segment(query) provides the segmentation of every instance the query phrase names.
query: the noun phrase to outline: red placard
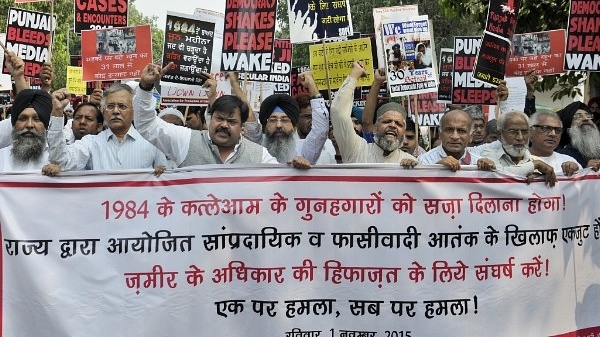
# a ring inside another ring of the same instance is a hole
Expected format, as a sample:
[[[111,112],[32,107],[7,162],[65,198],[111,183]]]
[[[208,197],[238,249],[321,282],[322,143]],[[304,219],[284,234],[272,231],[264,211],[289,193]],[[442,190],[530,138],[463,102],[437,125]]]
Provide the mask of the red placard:
[[[96,81],[117,80],[137,78],[141,75],[141,71],[148,63],[152,63],[152,53],[151,32],[149,24],[144,26],[126,27],[101,30],[94,30],[82,31],[82,53],[83,81]]]
[[[548,31],[523,34],[514,34],[512,41],[512,53],[507,64],[506,72],[506,76],[519,77],[524,76],[527,71],[536,70],[537,75],[546,75],[563,73],[563,65],[566,36],[565,29]]]

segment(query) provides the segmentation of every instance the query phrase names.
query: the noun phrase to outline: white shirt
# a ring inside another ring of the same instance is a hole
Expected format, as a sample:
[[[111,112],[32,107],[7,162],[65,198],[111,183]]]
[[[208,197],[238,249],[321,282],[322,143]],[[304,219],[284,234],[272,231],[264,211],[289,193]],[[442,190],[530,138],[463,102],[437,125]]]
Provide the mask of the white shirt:
[[[553,152],[551,156],[547,157],[538,156],[532,155],[532,158],[541,160],[548,164],[548,165],[552,166],[556,174],[563,174],[562,163],[570,161],[576,163],[578,167],[578,171],[582,169],[582,166],[572,157],[561,153]]]
[[[154,168],[160,165],[166,166],[166,158],[159,150],[143,138],[132,125],[121,142],[117,138],[110,129],[105,130],[96,135],[87,135],[70,145],[65,144],[63,132],[63,118],[51,116],[48,134],[48,142],[51,162],[56,163],[64,170],[105,170]]]
[[[43,166],[49,163],[48,158],[48,149],[46,148],[42,155],[40,159],[36,161],[28,161],[27,163],[15,162],[11,152],[13,145],[8,146],[0,149],[0,172],[30,171],[35,171],[40,173]]]

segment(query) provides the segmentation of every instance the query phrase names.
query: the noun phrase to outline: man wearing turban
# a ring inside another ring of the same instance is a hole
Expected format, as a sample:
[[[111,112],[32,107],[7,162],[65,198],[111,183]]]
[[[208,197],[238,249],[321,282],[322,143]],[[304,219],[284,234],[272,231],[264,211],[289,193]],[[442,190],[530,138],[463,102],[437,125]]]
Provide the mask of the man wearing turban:
[[[46,135],[52,109],[52,101],[51,96],[46,92],[41,90],[27,89],[23,89],[17,96],[14,101],[11,112],[12,135],[12,145],[0,149],[0,172],[39,170],[48,162],[48,153]]]
[[[317,162],[322,152],[323,147],[328,136],[329,126],[329,113],[325,105],[325,101],[319,93],[311,72],[304,72],[298,76],[302,84],[308,89],[311,96],[312,116],[312,124],[310,132],[304,139],[300,139],[296,130],[299,119],[300,109],[295,99],[286,94],[274,94],[266,98],[261,104],[259,114],[259,120],[261,125],[246,123],[247,137],[252,140],[263,145],[279,163],[286,163],[297,157],[304,157],[312,166]]]

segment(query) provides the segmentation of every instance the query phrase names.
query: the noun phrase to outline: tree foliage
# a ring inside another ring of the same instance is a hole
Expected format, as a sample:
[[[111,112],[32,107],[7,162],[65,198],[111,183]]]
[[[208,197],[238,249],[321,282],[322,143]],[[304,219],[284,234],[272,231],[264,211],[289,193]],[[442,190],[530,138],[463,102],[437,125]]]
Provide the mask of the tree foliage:
[[[74,1],[70,0],[54,0],[54,13],[57,18],[57,25],[53,39],[52,57],[52,61],[54,73],[53,89],[61,88],[66,86],[66,68],[70,62],[70,55],[79,55],[81,50],[81,39],[73,32],[74,12]],[[158,61],[161,57],[164,34],[162,28],[157,27],[156,23],[158,18],[154,16],[150,17],[145,16],[134,7],[135,0],[129,0],[128,24],[132,26],[150,24],[152,32],[153,59]],[[9,7],[16,7],[34,11],[51,13],[51,2],[38,2],[14,5],[14,0],[0,0],[0,22],[5,24]]]
[[[517,34],[567,28],[569,7],[570,1],[566,0],[523,0],[521,6],[515,31]],[[552,95],[553,100],[558,100],[565,96],[574,98],[577,95],[582,95],[581,91],[577,86],[586,80],[586,73],[577,71],[559,75],[544,76],[542,81],[537,84],[536,89],[540,91],[556,90]],[[485,26],[489,0],[439,0],[441,6],[446,14],[451,17],[460,17],[466,14],[470,16],[474,22],[478,23],[480,30]]]
[[[369,1],[361,0],[350,0],[350,7],[354,32],[370,35],[374,34],[374,28],[373,9],[377,8],[417,4],[419,7],[419,13],[423,15],[428,15],[433,24],[434,34],[434,43],[439,54],[439,48],[453,48],[453,36],[477,35],[481,33],[481,28],[472,22],[473,19],[469,16],[465,17],[448,17],[439,5],[438,0],[408,0],[400,2],[396,0],[373,0]],[[277,15],[279,31],[277,36],[283,38],[289,38],[288,11],[288,0],[279,0]],[[308,49],[308,45],[294,45],[293,65],[307,65],[309,62]]]

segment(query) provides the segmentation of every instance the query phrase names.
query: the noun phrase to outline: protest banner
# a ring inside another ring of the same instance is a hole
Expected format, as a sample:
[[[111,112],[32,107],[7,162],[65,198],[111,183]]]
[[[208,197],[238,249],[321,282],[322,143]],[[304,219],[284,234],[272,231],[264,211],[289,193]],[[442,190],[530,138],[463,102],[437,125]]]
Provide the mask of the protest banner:
[[[494,172],[433,170],[429,169],[401,170],[395,165],[354,166],[350,169],[316,168],[300,173],[289,168],[243,167],[213,165],[166,173],[157,179],[150,171],[121,171],[117,174],[68,173],[56,178],[33,174],[0,175],[0,219],[2,235],[2,334],[8,336],[106,336],[107,327],[117,336],[190,336],[199,334],[210,336],[350,336],[437,336],[441,333],[451,336],[580,336],[600,333],[600,318],[597,313],[600,229],[596,192],[600,187],[598,174],[589,170],[572,178],[562,178],[553,189],[538,180],[527,186],[523,178],[504,176]],[[56,210],[86,200],[87,207],[72,207],[56,216]]]
[[[409,113],[414,116],[416,111],[418,114],[418,122],[419,126],[439,126],[441,117],[442,117],[446,110],[445,104],[439,102],[438,96],[436,92],[430,92],[416,95],[416,100],[414,100],[412,96],[408,101]]]
[[[529,70],[535,70],[538,75],[550,75],[563,73],[563,67],[564,55],[566,44],[566,31],[563,29],[558,30],[521,34],[514,34],[511,47],[512,51],[507,64],[506,72],[506,76],[523,77]]]
[[[80,34],[84,30],[105,29],[109,28],[126,27],[128,24],[128,0],[112,0],[108,1],[84,0],[75,0],[74,13],[74,29],[75,33]]]
[[[288,11],[290,38],[292,43],[299,43],[310,42],[328,38],[352,36],[354,34],[352,24],[349,0],[290,0],[288,3]]]
[[[172,61],[174,65],[161,79],[161,85],[163,82],[190,85],[203,85],[207,78],[202,74],[211,72],[213,40],[215,26],[215,22],[206,22],[195,19],[192,15],[178,14],[171,12],[167,12],[165,34],[165,41],[163,45],[163,58],[162,63],[164,68]]]
[[[453,61],[454,53],[453,49],[447,48],[441,48],[440,55],[439,67],[440,71],[439,73],[438,98],[438,102],[448,103],[452,103],[452,91],[453,65]]]
[[[54,30],[56,26],[56,17],[51,24],[50,18],[50,14],[31,11],[23,9],[10,7],[8,11],[6,31],[6,48],[14,53],[24,61],[24,75],[27,77],[35,77],[40,73],[43,63],[48,61],[51,26]],[[3,64],[3,74],[10,74]]]
[[[385,51],[382,44],[381,24],[382,20],[415,17],[419,16],[418,9],[418,5],[408,5],[378,8],[373,8],[374,27],[376,46],[376,50],[378,65],[378,67],[383,67],[385,63]]]
[[[153,63],[152,56],[152,49],[150,25],[142,25],[142,26],[82,31],[82,55],[83,77],[83,81],[94,81],[117,80],[136,78],[140,78],[142,69],[149,63]]]
[[[496,92],[495,88],[488,84],[476,79],[472,75],[472,71],[475,65],[476,58],[481,42],[481,37],[454,37],[453,89],[452,104],[475,104],[496,105]]]
[[[424,15],[410,18],[388,19],[382,21],[382,32],[383,46],[385,53],[385,65],[388,89],[392,97],[437,91],[437,73],[435,65],[435,49],[433,45],[433,35],[428,17]]]
[[[225,72],[232,71],[258,73],[269,73],[271,69],[275,26],[276,6],[278,2],[273,0],[257,1],[226,0],[224,35],[223,46],[221,58],[221,70]]]
[[[367,77],[363,77],[358,80],[358,86],[370,86],[373,80],[374,69],[373,68],[373,58],[371,50],[371,40],[368,38],[357,39],[330,43],[325,43],[326,52],[325,57],[323,51],[323,44],[315,44],[309,46],[310,68],[313,74],[315,82],[319,90],[336,89],[340,87],[350,72],[354,61],[361,61],[367,73]],[[326,83],[329,82],[329,87]]]
[[[208,99],[208,89],[201,86],[196,86],[172,84],[161,84],[160,88],[161,98],[161,103],[164,105],[179,105],[183,106],[187,105],[192,106],[207,106],[209,102]],[[220,72],[213,74],[217,83],[216,92],[217,90],[217,98],[222,96],[231,94],[231,86],[229,81],[226,77],[226,73]]]
[[[600,5],[597,0],[571,0],[568,23],[567,34],[567,42],[564,61],[564,70],[600,71]]]
[[[67,90],[70,94],[74,94],[85,95],[86,93],[86,83],[82,81],[82,68],[80,67],[67,66],[67,77],[66,84]]]
[[[220,72],[221,62],[221,53],[223,46],[224,15],[223,13],[208,10],[200,8],[196,8],[194,12],[194,17],[200,20],[207,22],[215,22],[215,27],[213,39],[213,45],[212,64],[210,73],[216,73]]]
[[[82,67],[82,64],[81,55],[70,55],[70,66],[77,67]],[[84,82],[86,86],[86,90],[85,94],[87,95],[91,95],[96,87],[98,82],[99,81],[96,81],[92,82]],[[100,81],[101,85],[100,84],[100,88],[104,90],[114,84],[117,81]]]

